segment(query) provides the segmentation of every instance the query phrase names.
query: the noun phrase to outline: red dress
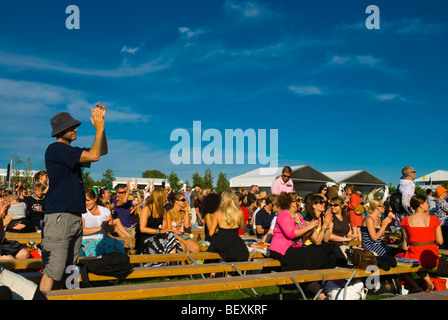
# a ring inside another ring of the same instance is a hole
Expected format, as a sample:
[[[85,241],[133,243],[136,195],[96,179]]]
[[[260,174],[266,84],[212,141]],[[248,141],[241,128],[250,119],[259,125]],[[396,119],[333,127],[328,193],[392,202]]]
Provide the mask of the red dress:
[[[431,245],[417,246],[409,246],[407,252],[396,255],[397,258],[401,257],[419,260],[422,267],[429,269],[437,268],[438,263],[438,253],[439,247],[435,244]],[[408,239],[408,243],[419,242],[426,242],[435,241],[435,232],[436,228],[440,225],[439,219],[435,216],[430,215],[430,220],[429,227],[413,227],[409,224],[408,217],[405,217],[402,221],[402,226],[406,232]]]
[[[241,209],[243,212],[244,220],[246,226],[249,218],[249,214],[250,216],[248,209],[246,207],[242,206],[241,205]],[[239,235],[243,235],[245,234],[245,230],[243,230],[239,229],[238,232]]]
[[[361,200],[359,196],[356,194],[351,194],[347,211],[347,215],[349,216],[350,220],[350,225],[353,227],[360,227],[362,224],[364,218],[364,214],[358,215],[355,214],[354,210],[360,203],[361,205]]]

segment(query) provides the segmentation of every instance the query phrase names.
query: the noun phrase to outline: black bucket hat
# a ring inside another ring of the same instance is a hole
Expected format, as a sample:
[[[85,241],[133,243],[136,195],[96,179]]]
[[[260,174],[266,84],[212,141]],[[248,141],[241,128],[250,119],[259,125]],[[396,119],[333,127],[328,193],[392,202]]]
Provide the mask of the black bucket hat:
[[[82,124],[81,123],[81,122],[73,118],[69,113],[65,112],[60,112],[55,115],[51,118],[50,123],[52,127],[52,137],[54,137],[60,133],[72,127],[77,127]]]

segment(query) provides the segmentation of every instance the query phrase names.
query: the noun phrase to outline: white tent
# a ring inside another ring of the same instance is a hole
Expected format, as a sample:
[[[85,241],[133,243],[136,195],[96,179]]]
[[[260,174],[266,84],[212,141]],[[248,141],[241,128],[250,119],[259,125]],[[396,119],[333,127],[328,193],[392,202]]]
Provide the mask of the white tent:
[[[230,187],[246,187],[248,188],[252,185],[258,185],[260,189],[270,192],[270,187],[275,180],[280,177],[283,167],[279,167],[275,168],[259,168],[230,179]],[[291,176],[294,183],[294,189],[297,191],[309,192],[318,190],[319,186],[333,180],[327,176],[308,165],[303,165],[301,166],[291,166],[292,171]]]
[[[370,192],[370,188],[374,187],[379,188],[386,186],[386,183],[376,177],[368,172],[364,170],[353,170],[351,171],[325,172],[323,173],[332,179],[332,180],[338,184],[342,184],[347,185],[353,184],[364,192]]]
[[[433,186],[431,187],[435,188],[438,186],[448,182],[448,171],[444,170],[438,170],[436,171],[431,173],[414,180],[414,181],[417,185],[424,186]]]
[[[131,181],[131,185],[134,185],[136,179],[137,181],[138,189],[142,190],[146,188],[148,184],[149,180],[151,183],[154,179],[154,187],[158,189],[162,187],[162,183],[164,182],[166,187],[170,186],[167,180],[168,179],[150,178],[145,178],[125,177],[115,177],[111,187],[115,188],[117,186],[124,187],[127,185],[127,181],[129,180]],[[185,189],[185,185],[183,181],[179,181],[183,184],[183,189]]]

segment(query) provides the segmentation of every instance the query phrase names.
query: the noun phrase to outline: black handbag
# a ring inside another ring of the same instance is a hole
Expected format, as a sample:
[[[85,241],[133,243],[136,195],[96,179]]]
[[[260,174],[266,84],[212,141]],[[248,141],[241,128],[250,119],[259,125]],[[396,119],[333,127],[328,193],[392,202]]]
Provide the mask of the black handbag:
[[[81,276],[82,282],[85,287],[90,287],[91,285],[88,277],[88,273],[92,273],[98,275],[107,276],[111,276],[117,278],[114,285],[120,281],[124,279],[131,273],[133,268],[128,255],[122,253],[116,252],[104,254],[97,259],[85,263],[81,270]]]

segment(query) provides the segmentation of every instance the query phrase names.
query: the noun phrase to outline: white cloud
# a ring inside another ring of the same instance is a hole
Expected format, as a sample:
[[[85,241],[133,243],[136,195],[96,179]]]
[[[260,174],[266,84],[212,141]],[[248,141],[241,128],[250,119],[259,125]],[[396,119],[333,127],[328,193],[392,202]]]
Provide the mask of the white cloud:
[[[164,56],[149,61],[134,67],[127,65],[121,65],[120,67],[113,69],[99,69],[79,68],[66,65],[66,64],[34,56],[28,56],[4,52],[0,52],[0,65],[19,69],[52,71],[70,74],[74,74],[90,76],[113,78],[140,76],[146,74],[166,69],[170,65],[171,59]]]
[[[376,30],[376,32],[386,32],[389,34],[394,34],[403,35],[407,34],[418,35],[422,35],[435,33],[446,29],[447,25],[446,23],[434,23],[424,20],[420,18],[401,18],[403,19],[387,20],[381,21],[381,26],[379,30]],[[337,27],[342,30],[351,31],[367,31],[364,21],[362,22],[357,22],[352,24],[348,23],[343,23],[338,25]]]
[[[0,78],[0,115],[8,116],[11,123],[35,124],[42,121],[38,126],[47,126],[49,121],[47,118],[53,114],[56,108],[61,109],[61,105],[65,105],[65,110],[71,113],[73,117],[80,119],[82,121],[89,121],[90,113],[90,108],[94,106],[97,101],[88,102],[88,97],[82,92],[44,83],[25,81],[20,81],[3,78]],[[144,122],[149,119],[149,115],[138,113],[134,111],[129,107],[118,106],[113,102],[102,102],[106,107],[108,111],[106,117],[109,122]]]
[[[179,27],[178,30],[181,35],[182,39],[186,40],[187,41],[195,40],[199,38],[199,36],[207,32],[205,29],[201,28],[192,29],[187,27]]]
[[[321,95],[323,94],[320,88],[313,86],[297,86],[291,85],[293,86],[289,86],[288,89],[300,95]]]
[[[399,102],[415,104],[424,104],[427,102],[423,101],[415,100],[398,93],[380,93],[369,91],[367,91],[367,94],[371,96],[372,98],[377,100],[381,102]]]
[[[430,23],[419,18],[404,18],[394,23],[397,34],[430,34],[441,30],[446,27],[446,24],[442,24]]]
[[[401,69],[397,69],[389,66],[381,59],[375,57],[371,55],[347,55],[343,56],[339,55],[334,55],[328,60],[330,60],[326,67],[352,66],[365,66],[385,72],[391,74],[401,74],[406,71]]]
[[[279,13],[269,8],[265,5],[254,1],[243,1],[245,2],[238,1],[226,0],[224,7],[228,13],[237,14],[237,16],[247,19],[263,19],[272,18],[279,15]]]
[[[337,56],[333,56],[333,58],[332,58],[330,63],[333,64],[334,64],[338,65],[347,63],[350,59],[349,57],[345,57],[339,56],[335,55]]]
[[[120,52],[125,53],[135,54],[140,48],[141,47],[135,47],[135,48],[124,46],[123,47]]]
[[[400,99],[400,96],[397,94],[379,94],[375,96],[375,98],[381,101],[389,101],[393,100]]]
[[[373,67],[374,67],[378,66],[381,62],[381,60],[373,57],[369,55],[366,55],[362,56],[355,56],[356,62],[363,65],[367,65]]]

